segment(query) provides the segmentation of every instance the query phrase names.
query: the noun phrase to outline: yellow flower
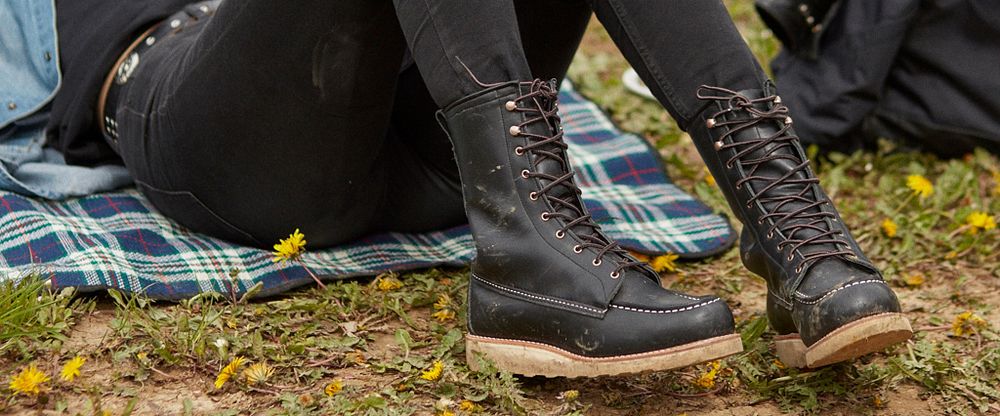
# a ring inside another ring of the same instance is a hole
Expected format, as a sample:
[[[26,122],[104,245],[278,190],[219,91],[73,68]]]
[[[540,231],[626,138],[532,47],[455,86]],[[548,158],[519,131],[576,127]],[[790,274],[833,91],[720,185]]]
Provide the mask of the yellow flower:
[[[710,389],[714,387],[716,382],[716,377],[721,365],[720,361],[716,360],[708,364],[708,371],[700,375],[694,382],[695,385],[704,389]]]
[[[952,327],[952,331],[955,336],[963,336],[967,334],[976,333],[979,329],[984,328],[987,324],[987,322],[970,311],[966,311],[958,315],[953,322]]]
[[[68,382],[71,382],[77,377],[81,375],[80,369],[85,362],[86,358],[80,356],[76,356],[67,362],[62,368],[60,374],[61,379]]]
[[[238,356],[224,367],[219,373],[215,382],[215,388],[220,389],[232,376],[236,374],[245,361],[245,360],[242,356]]]
[[[403,285],[401,281],[390,275],[383,277],[379,277],[377,283],[377,288],[382,291],[386,292],[395,290],[401,288]]]
[[[782,369],[786,368],[785,364],[778,359],[774,359],[773,363],[777,368]]]
[[[438,412],[438,416],[455,416],[455,413],[447,409],[443,409],[445,410],[441,410],[439,414]]]
[[[328,396],[333,396],[339,393],[343,388],[343,384],[340,379],[336,379],[325,386],[324,393]]]
[[[252,385],[266,382],[274,373],[274,368],[262,362],[260,363],[255,363],[247,367],[243,372],[243,374],[248,384]]]
[[[986,212],[974,211],[966,217],[966,224],[968,225],[970,234],[975,234],[982,230],[990,230],[996,228],[996,224],[994,216],[988,215]]]
[[[469,413],[478,413],[483,411],[483,407],[469,400],[464,400],[460,402],[459,407],[460,410]]]
[[[19,374],[11,379],[9,387],[15,394],[36,395],[40,394],[43,384],[51,380],[45,373],[37,369],[36,365],[32,364],[27,368],[23,369]]]
[[[707,167],[703,167],[703,170],[705,174],[706,175],[704,179],[706,183],[710,186],[716,186],[716,181],[714,177],[710,172]]]
[[[578,390],[572,389],[574,390],[568,390],[561,393],[560,395],[563,400],[567,402],[571,402],[576,401],[579,397],[580,394]]]
[[[274,244],[274,262],[293,260],[301,255],[305,250],[307,242],[304,235],[297,228],[294,233],[290,234],[287,239],[281,239],[278,244]]]
[[[933,194],[934,189],[932,183],[926,178],[920,175],[909,175],[906,184],[914,193],[922,198],[926,198]]]
[[[995,171],[991,173],[993,178],[994,183],[993,194],[998,195],[1000,195],[1000,171]]]
[[[883,406],[883,402],[880,396],[881,395],[876,394],[875,396],[874,394],[872,401],[873,401],[873,405],[877,408],[881,408]]]
[[[918,287],[922,285],[925,281],[925,277],[920,273],[912,273],[908,274],[904,280],[907,286],[914,287]]]
[[[434,303],[433,308],[436,310],[440,310],[447,309],[451,302],[450,296],[446,294],[442,294],[438,296],[438,300]]]
[[[448,309],[442,309],[432,314],[432,317],[436,318],[440,322],[444,322],[455,319],[455,312]]]
[[[882,222],[881,226],[884,233],[887,237],[892,238],[896,236],[898,228],[898,226],[891,218],[887,218]]]
[[[654,271],[659,272],[663,272],[664,270],[672,272],[676,272],[676,264],[673,262],[679,258],[678,254],[668,253],[667,254],[655,257],[649,262]]]
[[[440,361],[435,361],[433,364],[431,369],[422,372],[421,377],[422,379],[430,381],[434,381],[440,378],[443,370],[443,363]]]

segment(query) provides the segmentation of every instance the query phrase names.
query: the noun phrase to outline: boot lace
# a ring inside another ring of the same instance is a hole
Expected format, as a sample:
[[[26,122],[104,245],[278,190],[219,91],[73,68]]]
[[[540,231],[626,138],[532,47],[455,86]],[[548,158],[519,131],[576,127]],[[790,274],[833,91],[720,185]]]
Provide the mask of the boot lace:
[[[747,209],[759,201],[764,208],[764,214],[758,220],[759,224],[772,220],[767,236],[772,239],[776,230],[785,237],[776,246],[780,250],[787,246],[791,247],[788,261],[792,261],[794,253],[799,252],[804,258],[795,271],[800,272],[805,265],[820,259],[854,254],[849,245],[837,237],[843,234],[843,230],[830,229],[827,220],[837,221],[836,214],[819,209],[823,205],[832,203],[826,198],[817,200],[811,190],[820,180],[808,173],[809,159],[800,159],[797,145],[798,137],[791,133],[792,120],[788,113],[788,108],[782,104],[779,96],[773,94],[762,98],[752,99],[729,89],[702,85],[697,94],[698,99],[723,101],[728,103],[728,108],[714,114],[707,121],[707,128],[729,127],[714,145],[717,150],[735,149],[736,153],[726,161],[726,167],[731,169],[736,162],[746,171],[746,176],[735,182],[734,186],[739,189],[749,182],[759,180],[768,184],[761,189],[755,191],[746,202]],[[767,123],[777,124],[781,128],[769,137],[725,141],[737,133]],[[794,166],[779,177],[766,176],[757,172],[770,161],[789,160]],[[832,243],[837,249],[822,248],[804,254],[800,249],[809,246],[817,246]],[[784,185],[790,185],[799,192],[769,192]],[[752,157],[753,153],[765,148],[769,150],[760,157]],[[718,118],[731,113],[730,120],[723,120]]]
[[[529,194],[531,200],[543,199],[549,203],[554,211],[542,213],[542,221],[558,219],[563,221],[563,225],[555,233],[556,238],[562,239],[568,234],[576,238],[580,243],[573,247],[574,253],[579,254],[589,247],[597,250],[592,264],[596,267],[601,265],[605,256],[615,256],[616,267],[611,273],[611,277],[617,279],[626,268],[642,268],[644,263],[636,260],[616,242],[603,235],[599,226],[586,211],[580,198],[582,192],[573,180],[574,174],[565,155],[568,146],[563,140],[564,134],[558,112],[558,93],[554,80],[548,82],[536,79],[525,94],[517,97],[505,105],[508,111],[523,113],[526,117],[524,121],[511,127],[510,134],[527,138],[529,143],[514,150],[517,155],[529,153],[535,155],[531,162],[531,169],[520,172],[523,178],[534,178],[550,181],[539,189]],[[557,161],[563,168],[561,174],[540,172],[538,166],[547,160]],[[555,132],[550,136],[527,132],[525,127],[536,123],[545,123],[548,132]],[[553,195],[557,189],[565,191],[566,197]]]

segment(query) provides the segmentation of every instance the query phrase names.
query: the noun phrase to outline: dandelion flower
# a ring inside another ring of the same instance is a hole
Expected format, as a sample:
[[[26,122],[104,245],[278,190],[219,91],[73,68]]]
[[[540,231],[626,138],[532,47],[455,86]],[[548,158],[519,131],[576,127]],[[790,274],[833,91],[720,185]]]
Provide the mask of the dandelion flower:
[[[923,274],[919,273],[912,273],[907,275],[904,281],[907,286],[914,287],[919,287],[925,282],[925,278]]]
[[[911,175],[907,177],[906,185],[910,189],[917,195],[918,195],[922,198],[926,198],[933,194],[934,188],[932,183],[926,178],[920,175]]]
[[[706,175],[704,179],[706,183],[710,186],[716,186],[716,181],[714,177],[710,172],[707,167],[703,167],[703,170],[705,174]]]
[[[698,378],[693,381],[695,385],[704,389],[710,389],[714,387],[716,382],[716,377],[721,365],[720,361],[716,360],[708,364],[708,371],[701,374]]]
[[[338,379],[333,381],[326,385],[324,392],[327,396],[333,396],[339,393],[343,388],[343,384],[341,380]]]
[[[438,414],[438,416],[455,416],[455,413],[447,409],[443,409],[445,410],[441,410]]]
[[[432,316],[440,322],[444,322],[455,319],[455,312],[451,310],[447,309],[443,309],[433,313]]]
[[[36,395],[40,394],[44,383],[48,382],[50,379],[45,373],[37,369],[36,365],[32,364],[27,368],[23,369],[20,373],[11,379],[9,387],[15,394]]]
[[[441,294],[436,301],[432,307],[436,310],[440,310],[447,309],[451,302],[450,296],[446,294]]]
[[[242,365],[244,364],[245,360],[242,356],[238,356],[224,367],[219,373],[215,382],[215,388],[220,389],[231,377],[235,375]]]
[[[676,271],[676,264],[673,262],[679,258],[678,254],[668,253],[667,254],[655,257],[649,262],[654,271],[659,272],[667,271],[674,272]]]
[[[560,396],[564,401],[568,402],[572,402],[577,400],[578,399],[580,395],[579,391],[574,389],[575,390],[568,390],[561,393]]]
[[[969,234],[976,234],[981,230],[990,230],[996,228],[996,224],[994,216],[988,215],[986,212],[974,211],[966,217],[966,223],[969,228]]]
[[[958,315],[953,322],[952,327],[952,331],[955,336],[963,336],[967,334],[976,333],[979,329],[983,328],[988,324],[985,320],[970,311],[966,311]]]
[[[76,356],[68,361],[62,368],[60,374],[61,379],[68,382],[72,382],[76,377],[80,376],[81,372],[80,370],[86,360],[86,358],[80,356]]]
[[[274,368],[262,362],[260,363],[255,363],[247,367],[243,372],[243,374],[248,384],[252,385],[266,382],[274,373]]]
[[[297,228],[294,233],[290,234],[287,239],[281,239],[279,243],[274,245],[274,262],[281,262],[298,258],[305,250],[307,242],[304,235]]]
[[[896,236],[898,230],[898,226],[891,218],[887,218],[882,222],[881,226],[884,233],[887,237],[892,238]]]
[[[386,292],[395,290],[401,288],[403,285],[401,281],[392,276],[388,276],[384,277],[378,277],[377,288],[381,291]]]
[[[422,372],[421,378],[425,380],[432,381],[438,380],[441,376],[443,369],[443,363],[440,361],[435,361],[433,364],[431,369]]]
[[[462,400],[459,405],[459,409],[464,412],[471,413],[478,413],[483,411],[483,407],[469,400]]]

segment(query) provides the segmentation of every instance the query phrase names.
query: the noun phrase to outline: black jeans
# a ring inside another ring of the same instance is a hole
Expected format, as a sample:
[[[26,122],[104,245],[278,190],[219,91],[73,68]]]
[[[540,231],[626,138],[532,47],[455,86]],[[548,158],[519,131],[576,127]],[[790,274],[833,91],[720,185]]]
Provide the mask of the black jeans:
[[[268,247],[298,227],[307,235],[311,247],[330,246],[380,231],[426,231],[464,223],[460,184],[448,141],[432,115],[438,108],[479,89],[468,72],[484,82],[564,77],[593,9],[636,70],[683,128],[699,106],[693,94],[700,83],[737,89],[759,87],[764,75],[734,27],[722,3],[716,0],[659,1],[655,0],[465,0],[327,1],[277,2],[265,0],[225,1],[211,18],[191,24],[149,50],[136,69],[116,109],[120,136],[117,149],[145,195],[161,212],[193,230],[243,244]],[[409,50],[416,65],[406,65]]]

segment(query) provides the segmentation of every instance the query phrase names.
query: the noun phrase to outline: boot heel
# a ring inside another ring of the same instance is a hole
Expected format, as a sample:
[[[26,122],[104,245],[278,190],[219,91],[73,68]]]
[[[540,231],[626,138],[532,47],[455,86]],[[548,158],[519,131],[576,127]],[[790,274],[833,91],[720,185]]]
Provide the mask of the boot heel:
[[[912,335],[912,329],[908,320],[901,313],[885,313],[867,317],[847,324],[828,334],[808,348],[796,334],[783,335],[775,338],[775,352],[779,359],[786,365],[799,368],[816,368],[851,359],[874,352],[880,351],[892,345],[908,340]]]

